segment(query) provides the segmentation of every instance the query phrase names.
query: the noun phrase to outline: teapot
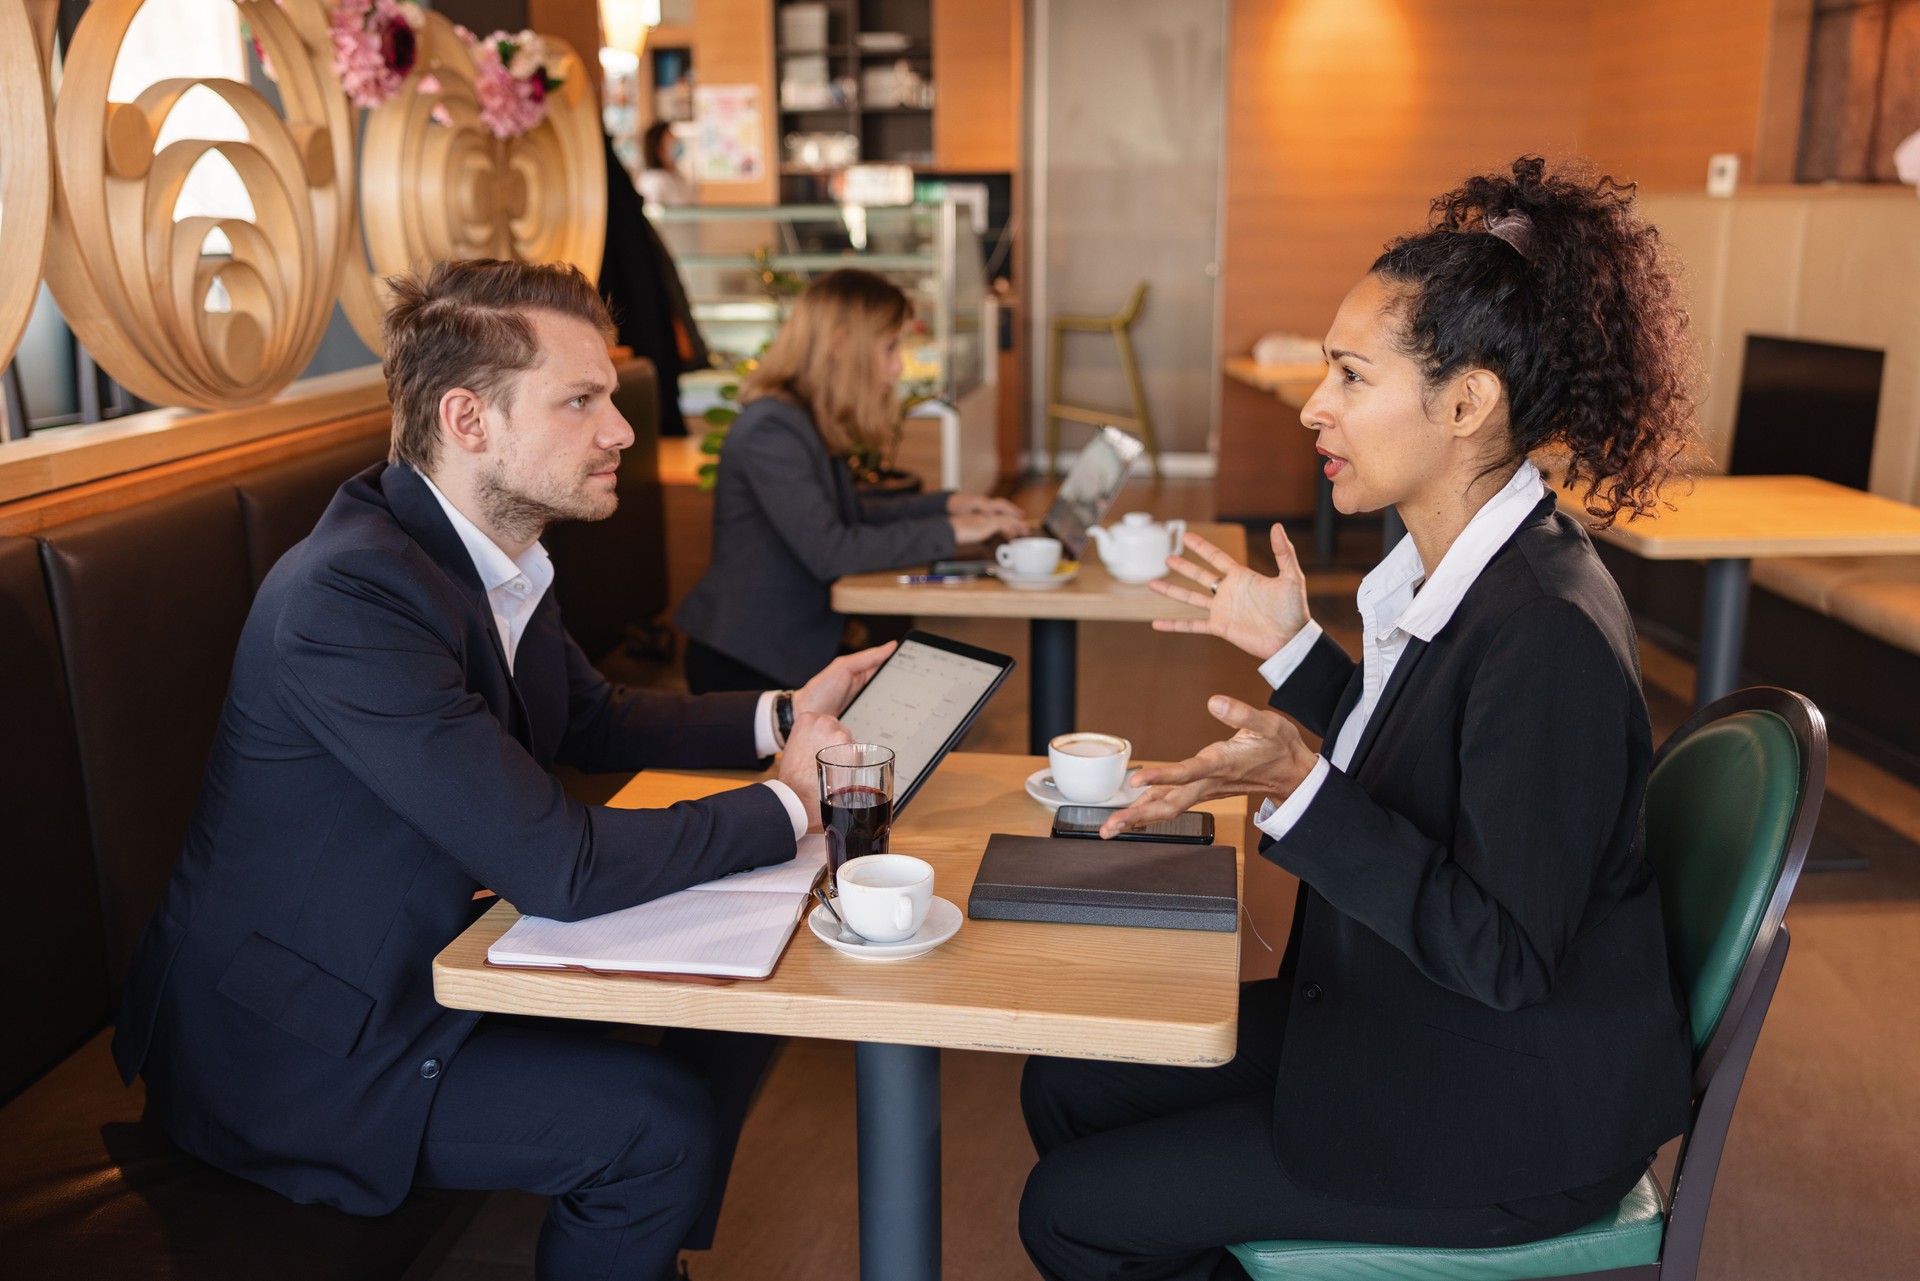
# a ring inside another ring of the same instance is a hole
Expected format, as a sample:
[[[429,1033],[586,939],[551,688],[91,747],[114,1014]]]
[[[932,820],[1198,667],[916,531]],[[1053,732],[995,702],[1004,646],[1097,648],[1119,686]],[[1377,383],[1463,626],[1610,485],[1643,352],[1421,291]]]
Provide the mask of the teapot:
[[[1184,519],[1157,524],[1148,512],[1130,512],[1125,514],[1119,524],[1111,527],[1095,526],[1088,530],[1112,578],[1125,583],[1144,583],[1164,575],[1166,557],[1179,552],[1186,527]]]

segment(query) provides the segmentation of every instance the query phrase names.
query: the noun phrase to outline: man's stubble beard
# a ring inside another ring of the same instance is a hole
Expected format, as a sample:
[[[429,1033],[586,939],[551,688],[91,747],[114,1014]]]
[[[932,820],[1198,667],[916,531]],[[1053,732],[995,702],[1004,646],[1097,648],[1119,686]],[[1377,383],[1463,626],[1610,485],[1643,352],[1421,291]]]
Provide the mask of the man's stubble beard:
[[[504,467],[496,466],[481,477],[477,497],[492,529],[508,542],[529,543],[537,540],[550,525],[562,521],[596,521],[610,517],[618,507],[617,493],[608,492],[602,501],[580,489],[569,495],[540,495],[514,489],[504,477]]]

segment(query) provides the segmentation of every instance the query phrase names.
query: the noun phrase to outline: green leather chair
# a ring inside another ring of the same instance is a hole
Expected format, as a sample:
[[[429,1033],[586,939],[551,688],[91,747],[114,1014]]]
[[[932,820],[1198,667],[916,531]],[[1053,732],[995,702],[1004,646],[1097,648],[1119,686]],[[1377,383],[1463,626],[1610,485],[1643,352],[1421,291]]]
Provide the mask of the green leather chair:
[[[1522,1245],[1485,1249],[1438,1249],[1310,1241],[1265,1241],[1228,1247],[1256,1281],[1653,1281],[1692,1281],[1696,1273],[1710,1195],[1737,1096],[1789,947],[1783,916],[1807,853],[1824,791],[1828,747],[1824,719],[1812,702],[1790,691],[1759,687],[1734,692],[1698,712],[1663,744],[1653,763],[1645,809],[1647,852],[1662,888],[1671,961],[1688,1000],[1695,1055],[1693,1122],[1680,1147],[1670,1200],[1649,1171],[1614,1213],[1571,1234]]]

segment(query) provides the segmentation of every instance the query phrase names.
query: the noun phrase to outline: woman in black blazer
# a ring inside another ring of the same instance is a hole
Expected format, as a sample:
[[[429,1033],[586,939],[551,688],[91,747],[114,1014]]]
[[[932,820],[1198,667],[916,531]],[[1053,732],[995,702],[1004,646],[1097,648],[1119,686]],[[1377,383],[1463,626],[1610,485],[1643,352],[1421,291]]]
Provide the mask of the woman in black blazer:
[[[1278,525],[1272,530],[1279,575],[1259,576],[1196,537],[1169,565],[1202,587],[1155,586],[1209,611],[1205,621],[1155,626],[1218,635],[1263,661],[1273,711],[1216,695],[1209,710],[1236,733],[1180,764],[1136,773],[1146,795],[1109,820],[1106,834],[1229,794],[1258,800],[1263,853],[1302,881],[1280,977],[1243,988],[1238,1055],[1223,1068],[1187,1069],[1032,1059],[1022,1100],[1040,1158],[1022,1199],[1021,1236],[1047,1278],[1245,1276],[1224,1245],[1259,1239],[1318,1239],[1458,1247],[1514,1244],[1567,1232],[1610,1212],[1689,1116],[1689,1037],[1666,958],[1658,889],[1641,851],[1639,818],[1652,749],[1629,614],[1579,524],[1560,515],[1529,454],[1556,445],[1597,521],[1647,509],[1692,421],[1686,325],[1654,231],[1635,217],[1630,188],[1527,158],[1435,200],[1431,229],[1395,241],[1344,301],[1326,340],[1330,372],[1303,410],[1343,513],[1395,505],[1410,532],[1360,587],[1366,653],[1358,664],[1311,623],[1300,566]],[[1294,722],[1325,740],[1316,754]]]
[[[733,422],[721,455],[714,498],[712,558],[709,569],[674,616],[687,638],[686,675],[693,693],[797,687],[840,651],[846,620],[831,609],[831,583],[843,575],[902,567],[953,555],[955,546],[1027,532],[1020,510],[1004,500],[951,492],[885,497],[858,492],[848,460],[863,442],[870,446],[892,435],[898,413],[896,389],[902,368],[900,341],[912,309],[905,293],[872,272],[844,268],[821,276],[807,289],[742,388],[743,413]]]

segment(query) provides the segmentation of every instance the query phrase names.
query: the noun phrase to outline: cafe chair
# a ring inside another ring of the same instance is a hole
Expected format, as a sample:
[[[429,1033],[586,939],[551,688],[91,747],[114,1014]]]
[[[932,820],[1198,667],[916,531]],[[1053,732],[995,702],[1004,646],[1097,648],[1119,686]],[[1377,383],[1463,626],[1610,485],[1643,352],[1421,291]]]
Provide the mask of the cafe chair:
[[[1757,687],[1733,692],[1698,712],[1663,744],[1654,761],[1645,808],[1646,848],[1663,895],[1670,961],[1686,995],[1694,1049],[1694,1113],[1673,1171],[1670,1199],[1649,1171],[1611,1215],[1566,1235],[1532,1243],[1485,1249],[1443,1249],[1306,1241],[1267,1241],[1228,1246],[1255,1281],[1649,1281],[1694,1281],[1709,1201],[1739,1089],[1781,972],[1790,941],[1783,917],[1810,845],[1824,789],[1828,749],[1824,718],[1810,700],[1786,690]]]
[[[1142,307],[1149,287],[1144,281],[1137,284],[1123,309],[1111,315],[1057,315],[1050,321],[1047,397],[1047,447],[1049,480],[1056,474],[1059,449],[1059,424],[1062,419],[1098,427],[1109,424],[1140,436],[1145,442],[1155,478],[1160,477],[1160,454],[1129,332]],[[1068,332],[1110,333],[1116,343],[1131,402],[1131,416],[1069,404],[1061,400],[1063,337]]]

